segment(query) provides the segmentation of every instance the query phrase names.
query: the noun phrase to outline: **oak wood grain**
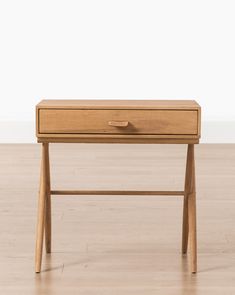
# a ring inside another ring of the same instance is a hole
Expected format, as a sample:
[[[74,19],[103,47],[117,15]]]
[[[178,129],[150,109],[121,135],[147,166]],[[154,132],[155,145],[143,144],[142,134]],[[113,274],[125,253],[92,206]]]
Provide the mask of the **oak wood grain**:
[[[99,142],[112,143],[139,143],[157,143],[178,143],[178,140],[185,141],[181,143],[198,143],[200,136],[200,127],[201,109],[197,102],[192,100],[93,100],[44,100],[36,106],[36,134],[39,142],[43,142],[44,137],[47,142],[49,137],[54,142],[75,142],[94,143]],[[115,126],[109,122],[125,122],[124,126]]]
[[[200,105],[194,100],[155,100],[157,99],[149,100],[144,99],[134,100],[112,99],[103,100],[101,99],[72,99],[74,100],[68,99],[60,100],[43,100],[36,105],[37,109],[42,108],[60,108],[65,109],[63,108],[76,109],[184,109],[188,110],[192,109],[196,109],[200,110]]]
[[[170,110],[68,110],[62,109],[58,110],[54,109],[41,109],[39,112],[39,134],[97,134],[144,134],[167,135],[197,135],[198,129],[198,111]],[[124,128],[120,128],[120,126],[114,126],[108,123],[111,121],[121,121],[128,122]]]

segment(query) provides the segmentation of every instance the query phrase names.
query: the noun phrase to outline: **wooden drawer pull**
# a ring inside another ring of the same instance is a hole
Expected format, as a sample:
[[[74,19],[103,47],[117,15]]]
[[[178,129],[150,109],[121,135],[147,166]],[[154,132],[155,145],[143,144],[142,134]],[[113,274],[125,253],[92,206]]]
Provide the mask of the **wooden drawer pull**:
[[[127,127],[129,122],[127,121],[109,121],[108,124],[109,126],[118,127]]]

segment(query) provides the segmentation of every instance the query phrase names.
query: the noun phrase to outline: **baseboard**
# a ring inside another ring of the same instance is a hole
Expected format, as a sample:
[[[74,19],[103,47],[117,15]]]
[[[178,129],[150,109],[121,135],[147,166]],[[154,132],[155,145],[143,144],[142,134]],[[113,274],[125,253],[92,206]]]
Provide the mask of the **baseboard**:
[[[21,121],[17,122],[13,121],[4,121],[0,122],[0,143],[35,143],[36,141],[35,123],[31,121],[27,121],[23,122]]]
[[[10,121],[8,122],[0,122],[0,143],[36,143],[35,130],[35,123],[30,121],[24,122],[14,122]],[[206,121],[202,123],[202,134],[201,143],[235,143],[235,121],[229,121],[225,122],[225,121],[220,122],[216,121]]]
[[[202,122],[202,133],[201,142],[204,143],[235,143],[235,121],[220,121],[222,122],[214,121],[204,121],[206,122]]]

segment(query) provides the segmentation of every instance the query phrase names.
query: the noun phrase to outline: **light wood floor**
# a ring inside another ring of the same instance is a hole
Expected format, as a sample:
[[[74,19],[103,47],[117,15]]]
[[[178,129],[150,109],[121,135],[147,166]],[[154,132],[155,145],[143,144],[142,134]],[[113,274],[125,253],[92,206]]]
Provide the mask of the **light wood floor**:
[[[132,196],[53,196],[53,234],[52,255],[43,255],[42,274],[34,274],[34,257],[36,213],[39,172],[40,144],[22,145],[0,145],[0,295],[14,294],[18,295],[77,294],[93,294],[100,295],[125,294],[132,295],[173,294],[208,295],[235,294],[235,145],[201,145],[196,147],[198,234],[198,275],[192,275],[189,270],[189,259],[181,256],[181,237],[182,197]],[[183,188],[186,146],[150,145],[51,145],[52,179],[52,189],[120,189],[179,190]]]

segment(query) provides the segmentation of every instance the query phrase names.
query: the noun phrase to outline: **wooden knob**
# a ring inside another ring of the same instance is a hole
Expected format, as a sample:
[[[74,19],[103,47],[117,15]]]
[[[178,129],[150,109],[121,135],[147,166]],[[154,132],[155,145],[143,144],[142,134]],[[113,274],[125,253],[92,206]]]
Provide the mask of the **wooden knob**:
[[[109,121],[108,124],[109,126],[118,127],[127,127],[129,122],[127,121]]]

